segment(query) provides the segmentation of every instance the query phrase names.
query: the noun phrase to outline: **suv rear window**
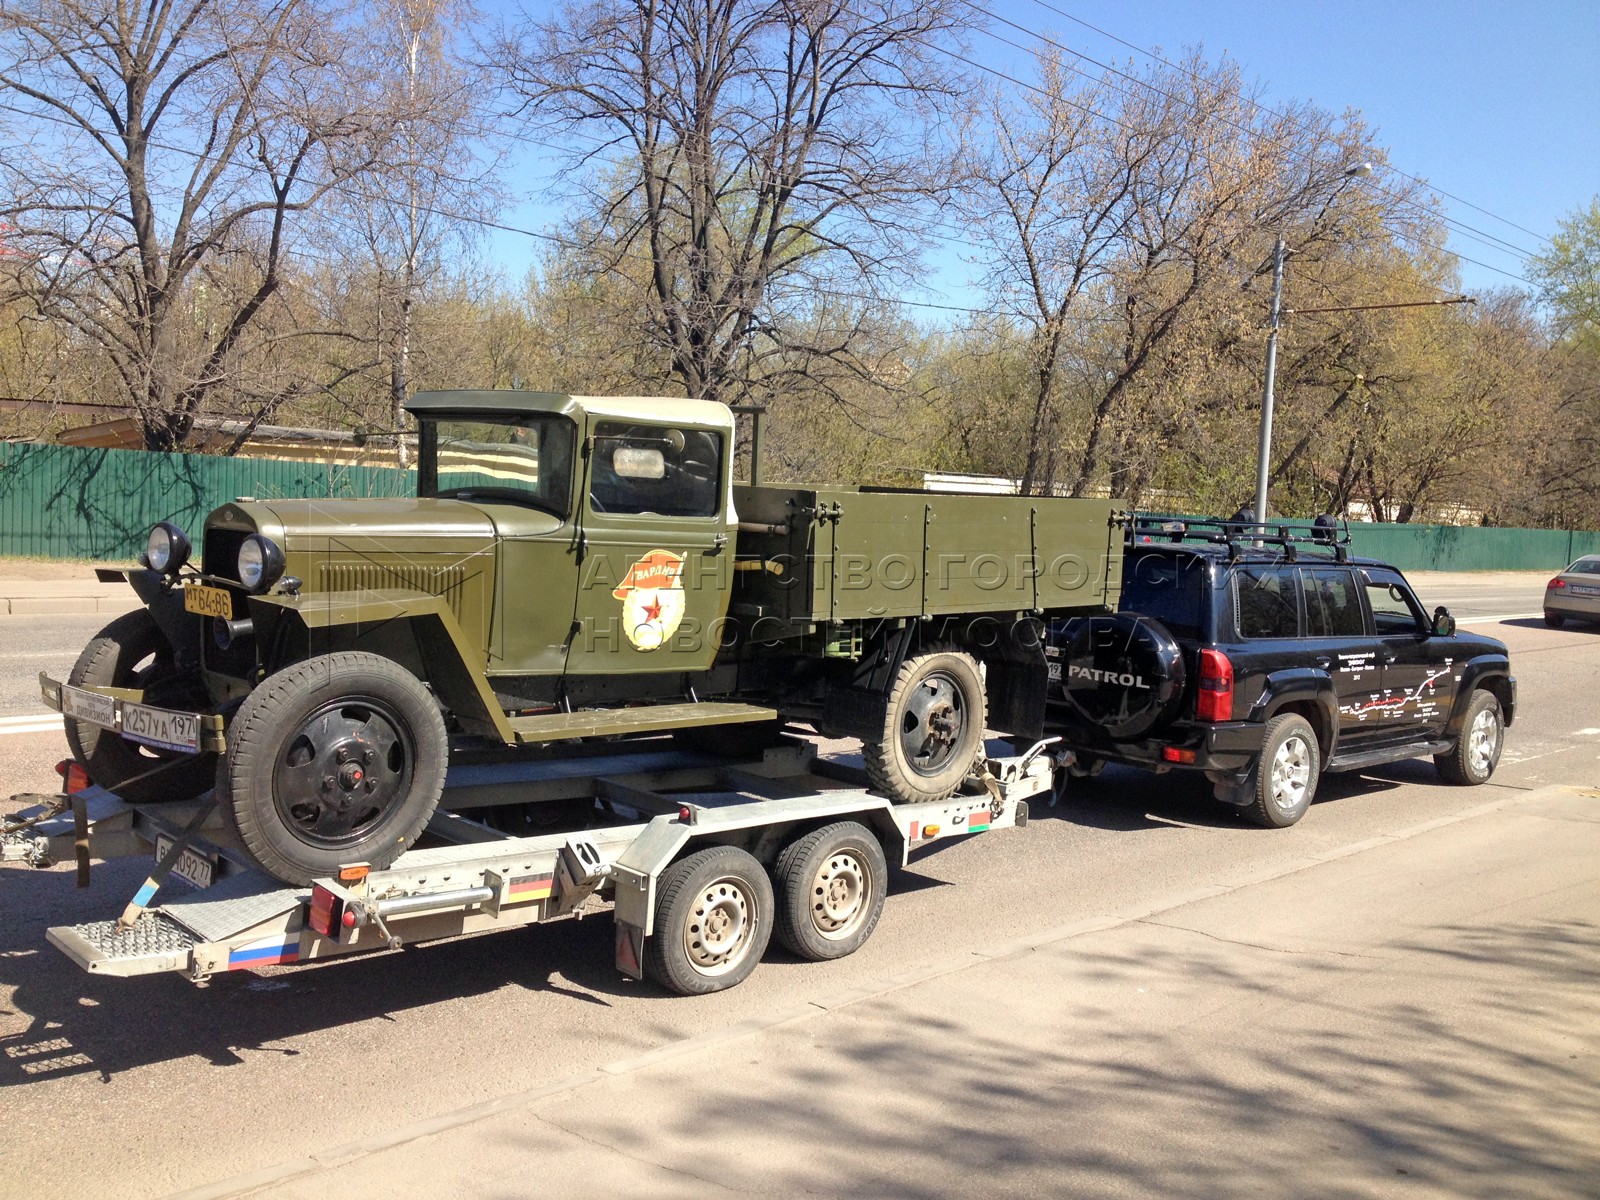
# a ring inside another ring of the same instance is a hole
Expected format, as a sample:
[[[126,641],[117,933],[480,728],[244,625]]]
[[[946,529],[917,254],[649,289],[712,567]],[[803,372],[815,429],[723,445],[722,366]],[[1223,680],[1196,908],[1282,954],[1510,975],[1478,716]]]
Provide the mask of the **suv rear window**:
[[[1235,601],[1239,635],[1245,639],[1268,638],[1293,638],[1299,635],[1297,587],[1297,573],[1292,567],[1266,565],[1262,566],[1240,566],[1234,570]]]
[[[1177,639],[1198,639],[1209,635],[1201,630],[1204,608],[1206,563],[1193,554],[1147,554],[1131,556],[1125,566],[1120,608],[1159,620]]]

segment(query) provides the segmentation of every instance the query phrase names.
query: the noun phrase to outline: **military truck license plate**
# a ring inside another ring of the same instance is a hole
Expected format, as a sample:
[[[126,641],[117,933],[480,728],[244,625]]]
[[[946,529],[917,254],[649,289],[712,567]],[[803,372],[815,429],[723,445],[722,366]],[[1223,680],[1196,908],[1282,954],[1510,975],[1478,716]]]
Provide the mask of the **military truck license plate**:
[[[215,865],[210,857],[192,848],[185,848],[173,866],[171,873],[200,888],[210,887],[214,879]],[[174,843],[171,838],[161,834],[156,841],[155,857],[158,862],[170,851]]]
[[[232,594],[225,589],[195,584],[189,584],[184,589],[184,609],[191,613],[228,620],[232,619]]]
[[[199,722],[196,715],[149,707],[131,702],[122,706],[122,733],[124,737],[152,746],[174,750],[197,751],[199,742]]]
[[[1048,679],[1053,682],[1059,682],[1062,677],[1062,665],[1060,661],[1055,660],[1047,661]]]

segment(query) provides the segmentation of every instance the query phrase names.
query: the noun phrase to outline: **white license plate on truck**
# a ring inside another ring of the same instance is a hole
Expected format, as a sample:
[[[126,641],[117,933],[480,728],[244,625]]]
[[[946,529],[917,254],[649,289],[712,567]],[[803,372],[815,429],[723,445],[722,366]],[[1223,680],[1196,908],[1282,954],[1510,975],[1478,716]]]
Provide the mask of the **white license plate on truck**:
[[[199,888],[206,888],[212,884],[215,874],[215,865],[210,857],[187,846],[181,853],[172,868],[172,873]],[[164,835],[159,835],[156,842],[155,857],[158,862],[165,857],[174,845],[173,839]]]
[[[125,737],[154,747],[195,752],[199,745],[199,722],[196,715],[151,707],[129,702],[122,707],[122,732]]]

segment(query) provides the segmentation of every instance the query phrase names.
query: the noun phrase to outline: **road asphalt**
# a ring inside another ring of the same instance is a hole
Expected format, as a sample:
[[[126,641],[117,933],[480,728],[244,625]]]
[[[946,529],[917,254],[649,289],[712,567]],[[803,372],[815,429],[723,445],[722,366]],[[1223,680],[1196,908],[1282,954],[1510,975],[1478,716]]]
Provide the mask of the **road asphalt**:
[[[1025,1196],[1209,1198],[1218,1196],[1593,1197],[1600,1193],[1600,992],[1594,987],[1600,894],[1600,790],[1552,787],[1500,796],[1459,814],[1134,908],[993,945],[981,953],[940,958],[938,929],[929,929],[926,966],[841,995],[825,996],[610,1063],[180,1194],[185,1200],[246,1194],[309,1200],[332,1195],[527,1197],[548,1189],[579,1196]],[[355,1078],[342,1102],[373,1105]]]

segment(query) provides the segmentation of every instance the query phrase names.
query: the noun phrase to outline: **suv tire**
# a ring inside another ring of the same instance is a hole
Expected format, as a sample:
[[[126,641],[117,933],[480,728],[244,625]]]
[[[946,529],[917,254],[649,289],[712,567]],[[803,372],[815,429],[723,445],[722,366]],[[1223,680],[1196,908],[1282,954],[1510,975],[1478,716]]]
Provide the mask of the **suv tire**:
[[[1261,753],[1246,773],[1231,801],[1238,804],[1249,821],[1267,828],[1286,828],[1295,824],[1302,818],[1313,800],[1320,776],[1320,753],[1314,729],[1304,718],[1295,714],[1283,714],[1266,724]]]
[[[1504,722],[1498,699],[1487,690],[1479,689],[1473,695],[1463,716],[1460,732],[1452,749],[1434,757],[1436,768],[1443,779],[1457,785],[1477,785],[1486,782],[1492,775],[1497,765],[1504,742]]]

